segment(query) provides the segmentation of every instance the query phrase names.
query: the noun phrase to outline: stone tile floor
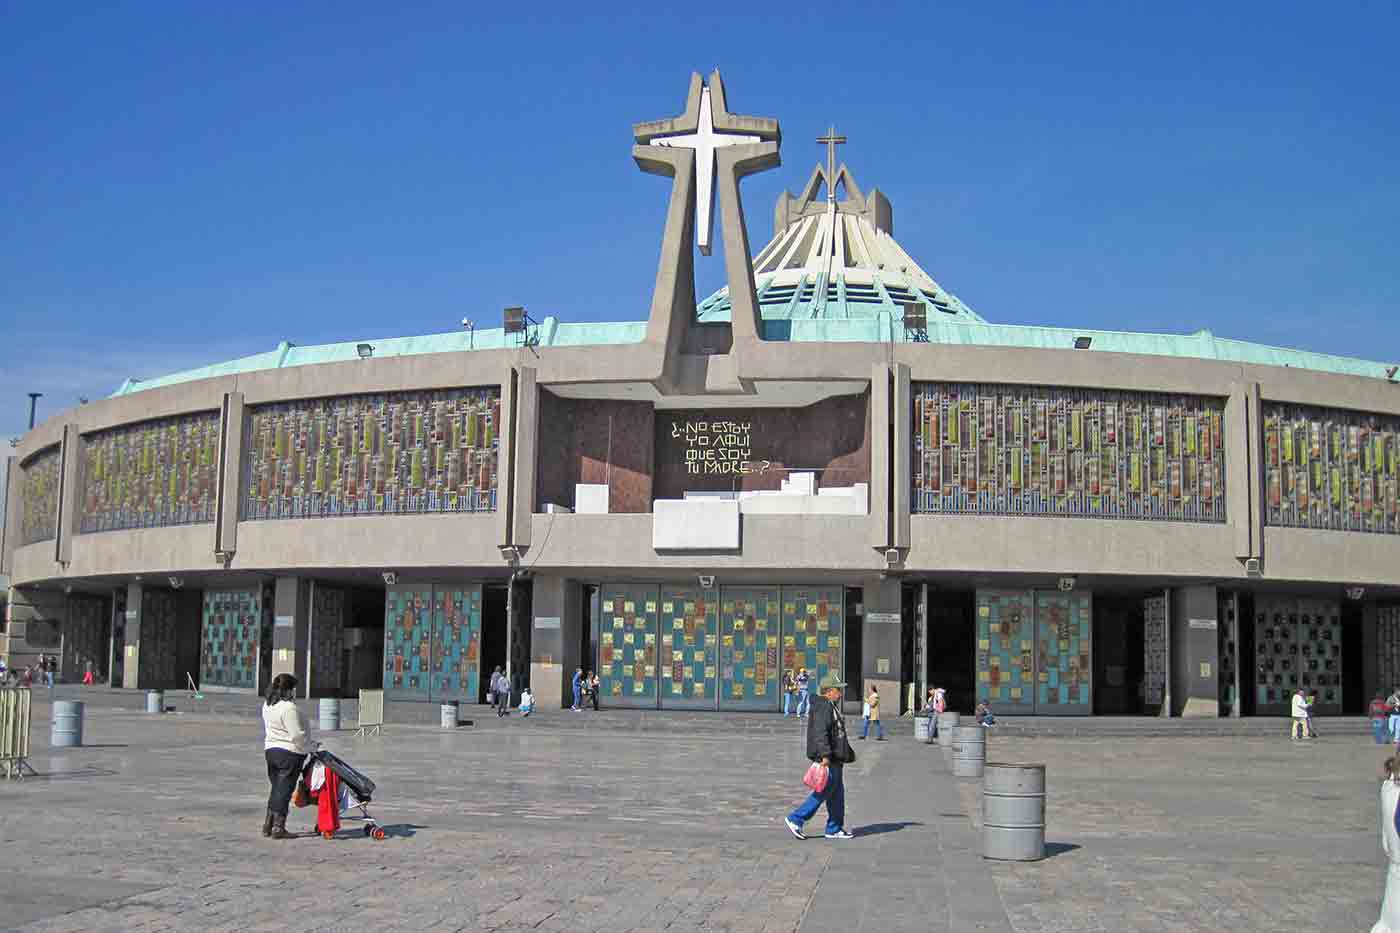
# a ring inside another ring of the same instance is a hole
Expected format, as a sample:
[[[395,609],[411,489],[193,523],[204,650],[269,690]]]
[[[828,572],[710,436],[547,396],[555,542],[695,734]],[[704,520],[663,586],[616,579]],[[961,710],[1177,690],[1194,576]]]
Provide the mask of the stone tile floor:
[[[1383,751],[1357,735],[1326,735],[1311,745],[1295,746],[1282,737],[1232,736],[1049,738],[991,734],[989,757],[1049,765],[1051,858],[1033,864],[990,863],[980,859],[979,785],[952,779],[938,749],[914,744],[904,729],[888,743],[856,742],[862,759],[848,771],[850,842],[793,841],[779,821],[801,795],[802,741],[797,723],[755,727],[736,717],[733,737],[714,727],[646,733],[560,712],[447,732],[420,726],[393,726],[381,740],[360,741],[343,732],[323,737],[327,745],[379,782],[373,811],[391,834],[377,843],[349,828],[331,842],[312,836],[276,844],[257,835],[266,794],[259,728],[250,718],[194,714],[153,717],[128,709],[89,706],[82,749],[49,750],[46,702],[35,709],[37,779],[0,784],[0,928],[32,930],[642,930],[1101,931],[1365,931],[1375,919],[1384,878],[1376,824],[1376,769]],[[292,825],[309,831],[314,815],[293,810]]]

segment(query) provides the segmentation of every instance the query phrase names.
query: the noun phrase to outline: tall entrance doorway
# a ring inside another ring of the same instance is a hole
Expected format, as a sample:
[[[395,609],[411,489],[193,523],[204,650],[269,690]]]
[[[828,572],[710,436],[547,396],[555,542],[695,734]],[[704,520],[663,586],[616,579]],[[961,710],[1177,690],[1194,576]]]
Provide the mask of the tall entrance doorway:
[[[1146,664],[1144,595],[1119,596],[1095,593],[1093,609],[1093,710],[1098,715],[1142,715],[1145,711],[1144,677]]]
[[[977,699],[989,703],[994,712],[1017,714],[1088,715],[1092,709],[1092,598],[1089,593],[1036,590],[979,590],[977,594]]]
[[[976,626],[976,596],[974,592],[953,592],[929,589],[927,610],[926,665],[928,687],[941,687],[945,689],[948,710],[971,714],[976,706],[976,669],[977,649]]]

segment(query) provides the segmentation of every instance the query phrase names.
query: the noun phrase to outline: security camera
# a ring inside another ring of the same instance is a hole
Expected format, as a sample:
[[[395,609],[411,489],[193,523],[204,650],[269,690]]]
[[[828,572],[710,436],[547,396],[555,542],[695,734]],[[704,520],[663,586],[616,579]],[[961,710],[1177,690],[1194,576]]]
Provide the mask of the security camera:
[[[464,317],[461,321],[461,325],[465,328],[470,330],[474,329],[474,322],[472,319]]]
[[[1067,576],[1059,578],[1058,585],[1059,590],[1063,592],[1071,592],[1075,587],[1077,581],[1075,577],[1071,576]]]
[[[706,589],[713,587],[715,579],[713,575],[699,575],[698,580],[700,587]]]
[[[391,586],[396,585],[398,577],[396,572],[390,571],[386,571],[381,574],[383,580],[386,585]]]
[[[183,586],[183,582],[182,578],[173,575],[167,578],[171,589],[178,590]]]
[[[900,551],[896,548],[890,548],[885,551],[885,559],[888,566],[896,566],[900,563],[901,559]]]

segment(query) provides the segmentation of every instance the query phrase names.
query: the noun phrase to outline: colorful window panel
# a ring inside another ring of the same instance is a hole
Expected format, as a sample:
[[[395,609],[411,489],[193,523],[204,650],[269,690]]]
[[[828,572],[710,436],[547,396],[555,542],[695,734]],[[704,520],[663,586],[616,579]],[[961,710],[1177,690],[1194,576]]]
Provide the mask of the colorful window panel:
[[[660,705],[664,708],[715,708],[718,682],[718,627],[719,605],[715,591],[690,588],[662,587],[660,594]]]
[[[213,522],[217,498],[220,413],[206,412],[129,425],[85,436],[80,479],[82,500],[80,528],[83,533]]]
[[[779,589],[775,588],[726,588],[721,592],[720,635],[720,699],[722,708],[777,709],[782,702],[779,687],[780,609]]]
[[[1034,707],[1035,644],[1034,601],[1031,591],[978,590],[977,595],[977,699],[992,706],[994,712],[1032,711]]]
[[[924,513],[1016,514],[1213,522],[1225,522],[1224,399],[1098,390],[983,384],[918,383],[914,393],[913,512]]]
[[[201,686],[216,686],[254,690],[258,685],[259,642],[262,616],[259,589],[246,590],[206,590],[204,594],[201,648]]]
[[[22,546],[55,539],[57,531],[57,518],[60,476],[60,448],[54,447],[31,458],[23,467],[21,477],[21,516],[20,539]]]
[[[252,408],[246,419],[243,520],[402,513],[495,511],[497,498],[499,389],[469,388],[302,400]]]
[[[616,706],[655,707],[657,702],[658,626],[659,597],[657,589],[643,586],[607,584],[601,588],[601,604],[598,669],[600,701]]]
[[[472,703],[479,702],[482,611],[482,588],[478,586],[464,587],[438,587],[433,590],[432,633],[432,699],[452,699]]]
[[[431,652],[431,611],[434,591],[431,586],[396,586],[387,587],[386,604],[384,675],[383,687],[389,699],[429,699]]]
[[[792,671],[795,677],[798,670],[805,667],[811,677],[810,691],[815,694],[823,677],[833,672],[839,675],[843,669],[843,588],[836,587],[801,588],[783,587],[781,591],[783,618],[782,643],[782,671]]]
[[[1068,593],[1037,591],[1035,617],[1037,653],[1036,684],[1036,712],[1054,712],[1056,707],[1081,707],[1087,712],[1091,702],[1091,596],[1087,593]]]
[[[1266,521],[1269,525],[1382,533],[1400,533],[1400,418],[1297,405],[1265,402],[1263,435],[1266,494]]]

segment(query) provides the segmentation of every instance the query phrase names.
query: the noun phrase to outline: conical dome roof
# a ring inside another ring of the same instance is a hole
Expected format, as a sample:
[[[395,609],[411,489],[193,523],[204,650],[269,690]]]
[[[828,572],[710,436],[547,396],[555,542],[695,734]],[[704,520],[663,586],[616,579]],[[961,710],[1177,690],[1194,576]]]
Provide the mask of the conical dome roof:
[[[905,251],[892,235],[892,208],[886,196],[876,188],[865,196],[844,163],[831,181],[825,168],[817,165],[800,197],[784,191],[775,207],[774,236],[758,253],[753,263],[761,316],[766,320],[799,319],[853,319],[902,314],[905,303],[923,302],[930,321],[980,323],[984,320],[936,282]],[[721,322],[731,318],[727,286],[700,302],[697,312],[700,322]],[[845,196],[818,198],[824,189]]]

